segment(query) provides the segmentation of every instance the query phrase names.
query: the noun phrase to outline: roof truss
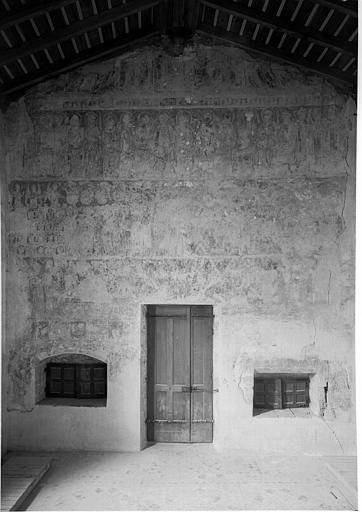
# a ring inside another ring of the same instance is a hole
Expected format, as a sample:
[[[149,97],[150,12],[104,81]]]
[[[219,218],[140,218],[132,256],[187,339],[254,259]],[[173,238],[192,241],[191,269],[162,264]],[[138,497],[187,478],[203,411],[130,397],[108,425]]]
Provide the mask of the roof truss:
[[[325,0],[51,0],[0,0],[0,94],[7,96],[15,92],[19,93],[38,82],[97,59],[105,58],[160,35],[186,38],[196,32],[257,53],[263,56],[299,66],[337,82],[349,91],[355,89],[357,69],[357,0]]]

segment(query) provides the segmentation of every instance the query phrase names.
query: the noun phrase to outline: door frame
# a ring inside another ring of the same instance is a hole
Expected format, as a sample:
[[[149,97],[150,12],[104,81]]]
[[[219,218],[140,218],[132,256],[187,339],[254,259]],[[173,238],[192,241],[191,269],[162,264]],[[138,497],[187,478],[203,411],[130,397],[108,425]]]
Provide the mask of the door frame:
[[[211,306],[213,311],[213,324],[212,347],[212,369],[213,387],[216,387],[219,380],[215,372],[215,337],[217,321],[215,309],[219,309],[216,305],[209,301],[187,301],[183,302],[175,301],[161,301],[151,301],[141,304],[139,309],[140,313],[140,399],[140,449],[143,449],[155,443],[147,441],[147,425],[148,391],[148,383],[147,379],[148,363],[147,356],[148,350],[147,327],[147,314],[149,306]],[[216,403],[215,394],[213,393],[212,405],[214,426],[213,431],[213,440],[211,444],[215,443],[215,417],[217,416],[215,408]]]

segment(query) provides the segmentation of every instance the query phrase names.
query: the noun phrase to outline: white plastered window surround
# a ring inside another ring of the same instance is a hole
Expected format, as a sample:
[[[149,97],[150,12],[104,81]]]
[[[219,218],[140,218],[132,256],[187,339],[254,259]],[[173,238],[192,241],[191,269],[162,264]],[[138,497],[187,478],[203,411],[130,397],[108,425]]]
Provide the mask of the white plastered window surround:
[[[254,373],[253,396],[253,417],[259,419],[276,418],[310,418],[321,415],[319,381],[318,377],[315,373],[289,372],[256,372]]]

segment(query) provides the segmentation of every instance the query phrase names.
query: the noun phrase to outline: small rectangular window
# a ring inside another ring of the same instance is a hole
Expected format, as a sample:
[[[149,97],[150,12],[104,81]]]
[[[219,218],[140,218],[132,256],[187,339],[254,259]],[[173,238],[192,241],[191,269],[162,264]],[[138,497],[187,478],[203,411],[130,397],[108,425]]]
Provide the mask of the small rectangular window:
[[[106,365],[65,364],[63,363],[49,363],[47,366],[47,373],[46,396],[51,397],[76,398],[105,398],[107,394],[107,378]]]
[[[309,407],[309,376],[281,375],[264,376],[255,376],[254,381],[254,399],[253,401],[254,409],[279,409]]]

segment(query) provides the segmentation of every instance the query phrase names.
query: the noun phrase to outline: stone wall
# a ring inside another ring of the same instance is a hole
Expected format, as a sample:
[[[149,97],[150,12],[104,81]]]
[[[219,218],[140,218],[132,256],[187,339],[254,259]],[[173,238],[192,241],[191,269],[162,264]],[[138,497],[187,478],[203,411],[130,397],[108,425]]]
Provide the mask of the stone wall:
[[[266,449],[314,453],[354,452],[354,330],[353,307],[354,261],[354,188],[355,108],[352,100],[337,93],[327,81],[286,66],[254,59],[239,50],[218,46],[210,47],[197,40],[179,56],[172,56],[157,47],[148,47],[105,63],[89,66],[37,87],[7,110],[7,147],[10,253],[8,264],[9,413],[11,429],[11,448],[63,448],[135,450],[144,445],[145,353],[144,304],[212,304],[214,308],[214,386],[215,446],[262,447]],[[108,399],[106,408],[54,408],[35,405],[35,368],[44,358],[67,353],[85,354],[108,363]],[[253,371],[293,372],[297,370],[314,374],[313,418],[273,419],[252,416]],[[328,381],[327,403],[324,389]]]
[[[8,202],[7,195],[6,169],[5,162],[5,122],[4,117],[0,111],[0,204],[1,226],[0,251],[1,257],[1,266],[0,281],[1,297],[0,302],[1,308],[1,352],[2,356],[1,363],[1,401],[2,405],[1,414],[2,421],[1,442],[1,450],[2,456],[7,450],[7,372],[8,364],[7,353],[6,322],[5,290],[6,274],[6,257],[7,207]]]

